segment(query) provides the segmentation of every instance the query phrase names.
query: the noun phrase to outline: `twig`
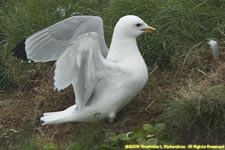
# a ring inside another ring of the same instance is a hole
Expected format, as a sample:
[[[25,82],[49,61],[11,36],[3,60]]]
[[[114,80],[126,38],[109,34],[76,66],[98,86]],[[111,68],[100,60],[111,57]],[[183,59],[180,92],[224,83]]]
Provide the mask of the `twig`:
[[[157,64],[149,74],[150,77],[158,68],[158,65]]]
[[[184,61],[183,62],[181,67],[183,67],[185,64],[189,56],[192,51],[193,50],[201,44],[202,44],[202,42],[198,42],[200,43],[195,44],[189,51],[185,57]]]
[[[224,37],[225,35],[225,34],[220,28],[219,31]]]
[[[197,69],[199,72],[206,76],[207,76],[207,74],[201,70],[199,69]]]
[[[186,56],[185,56],[184,60],[182,64],[176,72],[175,75],[176,77],[177,75],[181,69],[182,69],[186,62],[189,56],[193,50],[197,47],[203,43],[201,42],[200,42],[196,44],[191,48],[190,49]]]
[[[146,112],[152,105],[155,101],[157,99],[153,99],[153,101],[149,104],[148,105],[145,109]]]

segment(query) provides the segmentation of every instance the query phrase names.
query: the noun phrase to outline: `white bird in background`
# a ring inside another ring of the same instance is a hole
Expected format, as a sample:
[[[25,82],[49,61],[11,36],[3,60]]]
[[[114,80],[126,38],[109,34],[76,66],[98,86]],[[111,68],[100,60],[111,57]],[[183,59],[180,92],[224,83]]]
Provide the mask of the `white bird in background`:
[[[211,48],[213,58],[216,60],[219,58],[219,49],[217,41],[216,41],[212,39],[211,39],[208,44],[210,45],[210,50]]]
[[[76,104],[63,111],[44,113],[40,120],[43,121],[43,125],[49,124],[69,122],[78,122],[93,121],[108,118],[112,121],[116,117],[116,113],[129,103],[136,94],[143,88],[147,81],[148,77],[147,67],[140,53],[137,45],[136,38],[144,32],[151,32],[156,31],[156,29],[147,25],[143,20],[136,16],[128,15],[119,19],[114,29],[111,45],[109,51],[105,42],[103,30],[103,23],[101,18],[96,16],[74,16],[66,19],[44,29],[28,37],[25,42],[25,50],[28,59],[37,62],[42,62],[55,61],[54,87],[59,90],[65,89],[67,87],[72,84],[76,96],[75,100]],[[14,49],[14,55],[22,55],[18,51],[18,49]]]

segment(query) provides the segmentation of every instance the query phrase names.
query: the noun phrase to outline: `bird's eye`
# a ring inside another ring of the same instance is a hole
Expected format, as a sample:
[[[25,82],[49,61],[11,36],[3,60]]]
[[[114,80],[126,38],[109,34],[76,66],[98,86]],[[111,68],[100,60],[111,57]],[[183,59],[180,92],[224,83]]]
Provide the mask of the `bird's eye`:
[[[138,23],[137,25],[136,23],[136,27],[139,27],[143,24]]]

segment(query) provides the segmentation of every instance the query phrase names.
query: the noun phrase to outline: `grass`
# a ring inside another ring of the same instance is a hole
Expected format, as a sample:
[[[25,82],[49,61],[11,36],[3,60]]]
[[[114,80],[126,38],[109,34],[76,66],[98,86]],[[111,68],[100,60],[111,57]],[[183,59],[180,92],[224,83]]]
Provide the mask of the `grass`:
[[[220,1],[213,1],[209,0],[199,1],[191,0],[187,1],[183,0],[163,0],[159,1],[153,0],[143,0],[141,3],[137,1],[133,0],[129,1],[123,0],[116,0],[110,2],[109,9],[109,16],[106,17],[110,18],[114,23],[120,17],[124,15],[130,14],[134,14],[139,16],[145,20],[149,24],[156,27],[159,31],[160,34],[151,36],[147,35],[140,38],[140,42],[139,45],[140,49],[144,55],[145,59],[148,64],[157,63],[162,66],[177,66],[184,58],[190,49],[192,47],[198,43],[202,42],[201,46],[206,46],[207,44],[206,38],[215,38],[220,39],[220,31],[225,31],[224,20],[225,16],[223,12],[225,11],[225,7],[224,0]]]
[[[9,72],[4,64],[0,63],[0,80],[1,78],[0,83],[0,90],[5,90],[12,86],[12,82],[14,81],[11,81],[9,74]]]
[[[80,0],[75,2],[72,0],[65,1],[61,0],[52,1],[54,0],[9,0],[0,8],[0,36],[3,41],[7,43],[6,58],[13,60],[10,56],[10,50],[18,43],[33,33],[43,28],[53,24],[72,15],[98,15],[103,18],[104,22],[106,40],[109,46],[114,26],[118,19],[124,15],[131,14],[137,15],[144,19],[149,24],[154,26],[159,30],[160,34],[142,36],[139,40],[139,46],[144,56],[145,60],[148,65],[157,64],[163,68],[174,67],[181,63],[189,51],[194,45],[198,44],[199,47],[207,45],[207,39],[213,37],[220,40],[221,32],[225,32],[225,14],[223,13],[225,10],[225,0],[221,0],[213,1],[209,0],[199,1],[191,0],[187,1],[183,0],[168,1],[164,0],[159,1],[151,0],[143,0],[142,3],[134,0],[129,1],[125,0],[106,1],[100,0]],[[14,70],[14,66],[15,61],[13,61],[9,69]],[[64,10],[63,16],[57,9]]]
[[[36,0],[6,0],[0,7],[0,91],[9,89],[15,85],[24,86],[31,77],[35,82],[35,87],[37,91],[30,89],[35,91],[32,96],[40,92],[39,87],[36,83],[40,76],[47,78],[46,76],[49,65],[37,64],[21,63],[10,55],[10,51],[15,45],[33,33],[57,22],[73,15],[97,15],[102,17],[104,22],[105,34],[107,44],[110,45],[113,29],[115,24],[120,17],[130,14],[138,15],[150,25],[154,26],[159,30],[159,34],[144,35],[138,39],[138,44],[148,66],[158,65],[158,71],[163,70],[171,71],[171,75],[174,70],[186,63],[190,66],[182,68],[187,79],[191,72],[198,69],[203,72],[214,69],[209,66],[210,62],[209,57],[205,57],[208,49],[207,43],[209,38],[214,38],[220,43],[224,43],[223,39],[225,31],[225,0],[205,0],[201,1],[191,0],[144,0],[140,1],[132,0],[113,0],[109,1],[101,0]],[[216,84],[205,86],[198,82],[194,85],[189,86],[175,93],[172,100],[170,94],[176,92],[163,88],[172,82],[169,77],[162,83],[151,86],[165,96],[166,100],[171,99],[167,105],[165,110],[160,119],[166,126],[168,133],[174,135],[179,142],[188,142],[184,139],[190,139],[194,142],[206,142],[219,143],[220,138],[224,139],[224,127],[225,123],[224,112],[225,100],[223,80],[214,81]],[[73,141],[65,142],[62,147],[70,150],[82,146],[82,149],[98,149],[100,145],[107,144],[111,146],[109,141],[106,140],[111,131],[93,130],[86,134],[85,132]],[[14,149],[39,149],[44,147],[47,149],[54,147],[54,141],[49,141],[49,143],[41,142],[35,138],[30,140],[26,140]],[[180,85],[174,83],[175,89],[178,89]],[[118,150],[122,144],[118,144]],[[175,74],[173,78],[178,78]],[[56,145],[61,148],[61,144]]]
[[[199,142],[207,144],[212,143],[222,144],[224,142],[225,134],[224,136],[225,130],[225,108],[225,85],[210,86],[202,85],[203,86],[195,85],[190,85],[187,89],[183,89],[177,92],[178,95],[165,106],[165,110],[163,114],[159,118],[159,120],[165,122],[168,126],[168,133],[184,141],[183,142],[187,144],[190,143],[199,143]]]
[[[1,16],[0,21],[1,23],[0,28],[1,26],[0,32],[3,39],[11,43],[8,44],[12,46],[7,50],[9,50],[13,47],[20,41],[31,35],[33,33],[48,26],[53,24],[66,18],[76,14],[81,15],[101,15],[95,10],[90,8],[90,6],[94,6],[95,9],[103,7],[101,1],[97,1],[88,2],[83,0],[76,3],[72,0],[67,1],[59,0],[54,1],[52,0],[42,1],[44,0],[21,0],[23,1],[15,0],[9,0],[5,5],[5,6],[1,8]],[[63,16],[57,9],[59,8],[65,10],[65,14]],[[98,4],[101,3],[101,5],[97,7]]]
[[[63,144],[57,144],[51,139],[44,137],[32,137],[15,146],[14,146],[10,149],[15,150],[34,150],[38,149],[49,150],[56,150],[60,149],[71,150],[107,150],[123,150],[125,145],[128,144],[152,145],[163,144],[169,144],[174,143],[172,139],[165,136],[164,132],[165,124],[159,123],[154,126],[149,124],[145,124],[141,127],[137,127],[135,128],[131,131],[127,133],[121,133],[117,135],[113,132],[110,130],[95,128],[90,128],[84,131],[81,135],[77,136]]]
[[[46,150],[56,150],[60,149],[71,150],[81,150],[79,149],[86,150],[91,150],[89,149],[96,150],[100,150],[100,146],[101,147],[106,144],[107,138],[107,134],[109,134],[109,130],[107,133],[105,130],[96,128],[89,128],[80,135],[79,136],[76,136],[68,141],[67,142],[62,139],[64,142],[63,144],[55,144],[55,142],[53,140],[46,137],[35,137],[35,136],[25,140],[17,145],[12,147],[11,149],[14,150],[21,150],[19,149],[26,150],[33,150],[37,149],[37,150],[41,149]]]
[[[1,68],[4,72],[1,73],[0,76],[2,80],[0,87],[9,87],[8,80],[19,80],[20,79],[16,78],[22,74],[26,74],[28,67],[34,65],[28,65],[25,63],[17,65],[18,61],[11,57],[11,49],[16,46],[19,42],[31,35],[33,33],[39,30],[55,23],[66,18],[76,14],[81,15],[101,15],[97,9],[103,9],[106,3],[100,0],[96,1],[87,1],[83,0],[75,2],[72,0],[67,1],[61,0],[55,0],[57,1],[49,0],[45,1],[41,0],[8,0],[0,9],[0,40],[1,38],[0,46],[3,47],[6,45],[8,47],[0,49],[0,54],[4,53],[4,58],[0,57]],[[57,10],[59,8],[65,10],[65,15],[60,14]],[[90,6],[94,7],[92,10]],[[4,76],[10,76],[10,78],[6,77]]]
[[[0,91],[3,90],[7,90],[11,88],[13,84],[13,80],[11,79],[10,74],[11,71],[7,65],[6,56],[6,54],[7,44],[2,44],[1,46],[0,44],[2,50],[0,52]],[[5,41],[0,42],[2,43]]]

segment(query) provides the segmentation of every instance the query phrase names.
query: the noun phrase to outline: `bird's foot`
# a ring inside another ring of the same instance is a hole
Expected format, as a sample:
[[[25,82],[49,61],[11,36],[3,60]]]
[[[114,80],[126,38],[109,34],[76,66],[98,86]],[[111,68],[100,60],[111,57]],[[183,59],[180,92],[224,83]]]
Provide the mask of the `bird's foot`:
[[[114,111],[112,114],[111,112],[109,116],[108,117],[108,122],[113,123],[116,117],[116,115]]]

